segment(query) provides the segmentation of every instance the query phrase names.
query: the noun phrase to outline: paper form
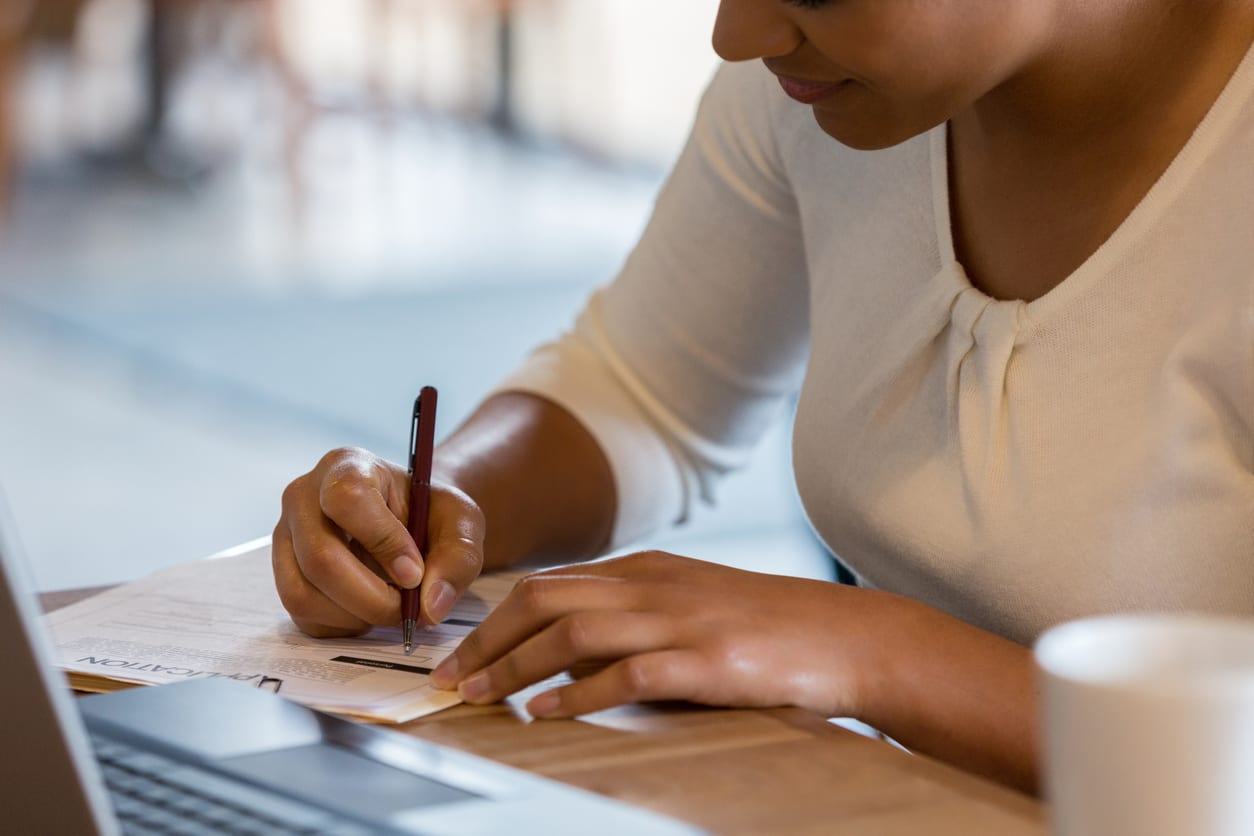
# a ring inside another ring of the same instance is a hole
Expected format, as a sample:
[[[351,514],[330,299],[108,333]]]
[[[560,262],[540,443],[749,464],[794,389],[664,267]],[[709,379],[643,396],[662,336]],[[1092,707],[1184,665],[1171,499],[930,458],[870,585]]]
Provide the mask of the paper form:
[[[278,600],[271,572],[268,543],[241,555],[174,566],[54,612],[47,617],[55,639],[59,663],[77,689],[107,691],[133,684],[160,684],[196,678],[227,677],[272,690],[311,707],[376,722],[401,723],[459,703],[456,693],[433,689],[428,674],[506,596],[522,573],[494,574],[478,578],[441,625],[418,630],[413,655],[404,655],[400,628],[375,628],[360,638],[314,639],[298,631]]]

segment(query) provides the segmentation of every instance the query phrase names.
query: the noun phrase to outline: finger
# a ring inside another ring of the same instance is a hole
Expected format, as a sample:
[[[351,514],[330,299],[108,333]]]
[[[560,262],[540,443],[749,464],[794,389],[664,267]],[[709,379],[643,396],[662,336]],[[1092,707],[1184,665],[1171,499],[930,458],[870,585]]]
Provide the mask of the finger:
[[[677,571],[685,569],[700,561],[660,551],[650,550],[621,555],[617,557],[558,567],[545,571],[544,574],[567,575],[581,574],[608,577],[612,576],[627,579],[640,579],[672,574]]]
[[[347,457],[332,464],[322,480],[319,492],[320,511],[367,550],[386,570],[397,585],[406,588],[416,587],[422,579],[422,556],[404,524],[394,510],[401,488],[394,482],[392,472],[375,458]]]
[[[705,679],[703,658],[696,650],[671,649],[628,657],[587,678],[536,696],[527,705],[527,709],[534,717],[553,718],[574,717],[628,703],[664,700],[686,700],[701,701],[703,683]]]
[[[491,703],[530,685],[567,670],[582,661],[615,659],[672,647],[675,634],[672,619],[657,613],[590,611],[564,616],[489,666],[463,681],[458,689],[463,700],[470,703]]]
[[[485,523],[482,512],[465,494],[449,489],[442,489],[432,494],[429,527],[430,541],[423,580],[420,619],[427,624],[437,624],[444,620],[456,602],[482,570]]]
[[[432,676],[437,685],[448,687],[493,662],[559,618],[580,611],[641,609],[639,590],[616,578],[541,573],[524,577],[504,600],[436,669]]]
[[[315,637],[324,637],[357,635],[369,629],[370,625],[342,608],[310,583],[301,572],[297,563],[286,521],[281,520],[273,533],[271,554],[274,579],[280,601],[301,631]]]
[[[629,555],[565,565],[543,570],[535,574],[549,576],[568,576],[625,577],[634,573],[632,563],[645,553],[634,553]]]
[[[330,521],[315,507],[311,510],[297,510],[291,528],[292,544],[299,570],[305,579],[329,599],[356,618],[371,624],[394,625],[400,622],[400,593],[359,560]]]

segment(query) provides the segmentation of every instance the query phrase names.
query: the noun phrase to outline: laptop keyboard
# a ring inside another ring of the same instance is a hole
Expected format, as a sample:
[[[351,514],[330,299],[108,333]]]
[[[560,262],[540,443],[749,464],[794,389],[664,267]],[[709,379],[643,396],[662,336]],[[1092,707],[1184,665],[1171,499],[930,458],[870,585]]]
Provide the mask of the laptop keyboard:
[[[230,779],[219,774],[93,734],[92,740],[123,834],[139,836],[150,834],[175,834],[193,836],[284,834],[319,834],[323,836],[366,836],[377,830],[287,797]]]

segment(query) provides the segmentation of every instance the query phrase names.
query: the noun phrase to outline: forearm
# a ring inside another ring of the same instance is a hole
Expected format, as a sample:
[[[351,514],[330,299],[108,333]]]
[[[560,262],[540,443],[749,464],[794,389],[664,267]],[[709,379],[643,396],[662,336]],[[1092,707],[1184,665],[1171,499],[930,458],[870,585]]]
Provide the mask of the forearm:
[[[568,562],[598,555],[608,543],[615,515],[616,499],[612,471],[596,440],[568,411],[545,399],[524,393],[502,393],[489,398],[436,451],[434,476],[466,492],[480,507],[486,520],[485,569],[501,569],[523,562]]]
[[[879,593],[869,593],[881,597],[882,618],[871,618],[874,628],[868,631],[872,649],[865,655],[860,718],[917,753],[929,755],[1030,793],[1037,792],[1038,694],[1030,649],[972,626],[915,601]]]

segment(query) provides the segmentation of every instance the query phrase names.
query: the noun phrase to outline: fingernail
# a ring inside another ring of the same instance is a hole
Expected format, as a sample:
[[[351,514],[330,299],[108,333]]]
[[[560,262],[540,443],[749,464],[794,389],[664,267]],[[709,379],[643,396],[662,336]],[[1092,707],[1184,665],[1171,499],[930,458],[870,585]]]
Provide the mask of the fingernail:
[[[458,670],[458,661],[455,655],[450,655],[443,660],[432,672],[431,676],[433,684],[437,687],[443,689],[451,689],[455,682]]]
[[[481,699],[487,695],[490,683],[486,671],[481,671],[461,682],[458,688],[459,695],[467,702],[472,702]]]
[[[420,583],[422,575],[421,569],[412,558],[403,555],[393,560],[391,570],[393,577],[398,584],[404,588],[414,588]]]
[[[429,618],[434,625],[442,622],[454,605],[456,593],[454,588],[448,581],[436,581],[427,593],[426,609]]]
[[[557,711],[560,706],[560,695],[555,691],[548,691],[537,696],[530,701],[526,707],[528,712],[534,717],[542,718],[549,716]]]

